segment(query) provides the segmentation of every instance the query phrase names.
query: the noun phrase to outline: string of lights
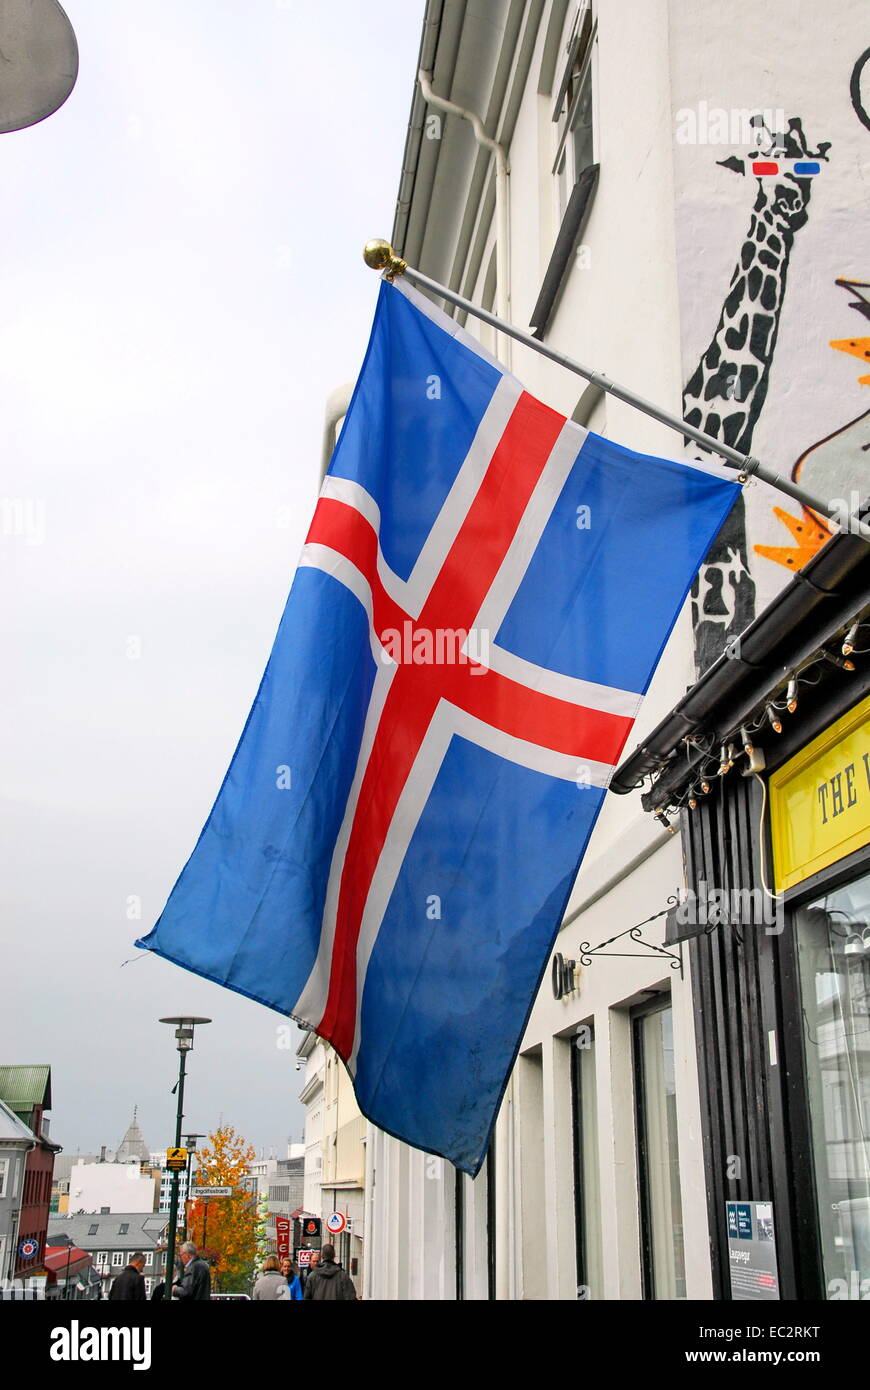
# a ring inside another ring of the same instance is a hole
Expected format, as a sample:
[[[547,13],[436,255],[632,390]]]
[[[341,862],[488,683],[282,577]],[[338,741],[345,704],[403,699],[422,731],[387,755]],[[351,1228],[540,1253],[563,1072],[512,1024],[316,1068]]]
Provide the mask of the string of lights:
[[[857,670],[853,658],[869,653],[870,646],[858,646],[862,631],[870,634],[870,618],[861,618],[843,630],[836,641],[839,651],[823,646],[798,667],[790,671],[731,736],[720,742],[715,736],[694,732],[685,737],[687,785],[683,794],[655,808],[653,814],[661,827],[671,833],[677,832],[674,821],[684,810],[695,811],[701,797],[708,796],[717,780],[729,775],[738,764],[743,775],[759,775],[766,766],[763,741],[771,735],[778,736],[783,732],[786,716],[793,716],[798,711],[801,689],[821,684],[825,667],[832,665],[847,673]],[[650,792],[655,789],[657,779],[664,770],[672,771],[674,764],[672,759],[662,763],[657,772],[648,774]]]

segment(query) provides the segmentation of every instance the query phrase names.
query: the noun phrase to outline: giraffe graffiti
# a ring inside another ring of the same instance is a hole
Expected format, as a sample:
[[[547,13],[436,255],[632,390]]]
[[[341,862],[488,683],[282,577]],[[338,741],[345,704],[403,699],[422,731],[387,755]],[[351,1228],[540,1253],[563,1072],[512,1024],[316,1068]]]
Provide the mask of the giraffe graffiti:
[[[820,497],[841,498],[848,503],[846,510],[853,510],[855,502],[866,503],[870,497],[870,411],[866,411],[812,445],[799,456],[790,475]],[[832,528],[825,518],[806,508],[796,515],[780,507],[773,507],[774,514],[790,533],[792,544],[780,546],[754,546],[757,555],[793,570],[800,569],[832,535]],[[869,47],[856,60],[850,82],[850,98],[855,113],[862,125],[870,129],[868,106],[870,87],[870,51]],[[870,282],[838,278],[834,283],[854,296],[849,305],[865,319],[870,319]],[[870,366],[870,337],[856,337],[829,341],[830,347],[858,358],[864,366]],[[858,377],[858,384],[870,386],[870,373]]]
[[[683,392],[683,410],[686,421],[744,453],[750,453],[754,429],[765,401],[786,288],[789,259],[796,235],[808,220],[813,177],[794,172],[794,168],[827,160],[829,142],[810,150],[799,118],[789,119],[787,132],[767,132],[761,116],[755,117],[758,155],[777,156],[774,175],[757,174],[757,192],[748,227],[713,336]],[[700,672],[707,668],[755,616],[755,584],[749,568],[744,503],[740,497],[707,556],[692,590],[692,607],[696,663]],[[717,162],[740,177],[752,172],[752,158],[733,156]],[[779,158],[792,166],[779,173]]]
[[[847,501],[857,498],[863,503],[870,497],[870,409],[814,444],[800,455],[791,472],[792,478],[817,495]],[[758,545],[753,548],[758,555],[793,570],[801,568],[831,536],[834,530],[825,518],[806,508],[797,516],[778,506],[772,512],[791,534],[792,544],[779,547]],[[870,320],[870,283],[852,281],[840,278],[835,283],[857,297],[849,306]],[[857,357],[864,366],[870,366],[870,336],[829,341],[829,347]],[[870,385],[870,373],[858,377],[859,384]]]

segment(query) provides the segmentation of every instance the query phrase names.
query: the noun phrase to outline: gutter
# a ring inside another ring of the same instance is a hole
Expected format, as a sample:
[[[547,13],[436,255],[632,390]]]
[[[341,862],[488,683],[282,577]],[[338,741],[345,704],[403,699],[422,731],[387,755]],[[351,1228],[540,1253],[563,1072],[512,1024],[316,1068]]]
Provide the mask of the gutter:
[[[397,202],[392,231],[392,243],[399,248],[404,248],[409,214],[413,200],[418,171],[419,157],[425,123],[426,103],[419,86],[415,84],[407,131]],[[427,0],[417,67],[431,73],[434,67],[446,0]]]
[[[645,777],[663,774],[660,795],[658,782],[643,800],[650,807],[663,804],[674,787],[692,780],[691,764],[681,759],[668,776],[668,767],[684,740],[703,731],[716,731],[717,741],[725,741],[751,711],[862,611],[870,608],[870,548],[860,536],[842,531],[831,538],[696,683],[632,754],[618,767],[609,788],[621,796],[637,788]]]

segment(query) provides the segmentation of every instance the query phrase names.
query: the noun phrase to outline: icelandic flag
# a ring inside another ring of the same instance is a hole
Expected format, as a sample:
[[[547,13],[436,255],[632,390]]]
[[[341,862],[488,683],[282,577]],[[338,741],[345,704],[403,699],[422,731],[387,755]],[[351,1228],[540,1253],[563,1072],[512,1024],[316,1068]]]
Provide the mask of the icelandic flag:
[[[361,1112],[385,1131],[474,1175],[482,1165],[501,1098],[583,854],[643,694],[698,567],[740,489],[713,467],[639,455],[580,427],[537,400],[469,335],[412,288],[383,281],[367,355],[329,469],[264,677],[212,812],[155,928],[137,944],[299,1021],[330,1042],[349,1068]]]

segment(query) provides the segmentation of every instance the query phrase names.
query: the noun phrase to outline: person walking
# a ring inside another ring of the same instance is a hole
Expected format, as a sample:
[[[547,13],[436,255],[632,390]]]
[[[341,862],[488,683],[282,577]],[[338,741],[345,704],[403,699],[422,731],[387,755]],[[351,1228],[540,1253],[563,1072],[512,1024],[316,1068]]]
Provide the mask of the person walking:
[[[145,1266],[145,1255],[141,1252],[136,1252],[131,1257],[125,1269],[113,1282],[109,1295],[109,1301],[147,1301],[146,1286],[142,1271]]]
[[[252,1298],[256,1301],[275,1301],[283,1296],[283,1291],[287,1286],[287,1281],[281,1270],[280,1264],[276,1255],[270,1254],[264,1262],[262,1272],[254,1287]]]
[[[350,1277],[335,1261],[335,1249],[330,1243],[322,1246],[320,1262],[316,1267],[310,1270],[304,1292],[304,1299],[314,1301],[357,1301],[356,1289]]]
[[[308,1264],[300,1268],[300,1280],[304,1297],[304,1290],[309,1276],[313,1269],[316,1268],[320,1260],[320,1250],[310,1251]]]
[[[289,1257],[284,1257],[280,1263],[281,1272],[285,1280],[285,1288],[279,1291],[277,1298],[283,1301],[302,1301],[303,1297],[302,1285],[298,1268]]]
[[[208,1264],[198,1253],[194,1243],[186,1240],[181,1247],[180,1258],[185,1270],[180,1282],[173,1285],[173,1297],[183,1300],[209,1300],[211,1296],[211,1278]]]

